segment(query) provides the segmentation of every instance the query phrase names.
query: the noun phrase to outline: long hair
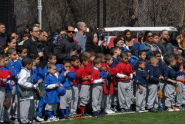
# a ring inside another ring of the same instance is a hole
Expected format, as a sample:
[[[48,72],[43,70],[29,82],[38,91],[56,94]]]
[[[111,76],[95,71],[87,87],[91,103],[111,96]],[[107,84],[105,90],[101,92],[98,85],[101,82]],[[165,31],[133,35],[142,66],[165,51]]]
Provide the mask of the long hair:
[[[87,44],[95,44],[93,42],[94,34],[97,34],[98,37],[98,33],[96,27],[92,27],[91,29],[90,27],[89,33],[87,35]],[[99,41],[99,36],[98,39]]]

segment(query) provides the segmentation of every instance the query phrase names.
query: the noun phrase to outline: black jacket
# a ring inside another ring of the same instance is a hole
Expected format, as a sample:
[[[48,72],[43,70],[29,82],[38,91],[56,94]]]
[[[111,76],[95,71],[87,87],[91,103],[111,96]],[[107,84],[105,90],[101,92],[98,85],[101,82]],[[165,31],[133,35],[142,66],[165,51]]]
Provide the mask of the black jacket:
[[[31,39],[29,39],[25,41],[23,45],[26,49],[27,47],[28,53],[29,54],[36,54],[41,51],[42,45],[43,44],[38,41],[34,41]]]
[[[86,45],[86,51],[88,52],[101,53],[106,53],[107,51],[107,49],[105,47],[101,46],[99,46],[90,42],[89,41]]]
[[[70,39],[66,37],[63,38],[57,41],[54,47],[54,53],[57,57],[59,61],[63,61],[62,60],[70,57],[70,52],[73,51],[77,50],[79,53],[81,50],[81,49],[79,45],[75,42],[74,41],[73,39]]]

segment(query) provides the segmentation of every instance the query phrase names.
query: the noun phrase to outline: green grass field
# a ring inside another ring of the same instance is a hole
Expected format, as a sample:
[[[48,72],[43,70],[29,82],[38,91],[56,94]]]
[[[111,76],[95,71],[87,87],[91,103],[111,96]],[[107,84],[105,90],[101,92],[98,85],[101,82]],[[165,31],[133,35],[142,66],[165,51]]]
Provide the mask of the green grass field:
[[[181,111],[179,112],[167,112],[149,113],[140,113],[126,114],[112,115],[96,118],[88,118],[81,120],[68,120],[56,122],[48,123],[46,124],[185,124],[185,111]]]

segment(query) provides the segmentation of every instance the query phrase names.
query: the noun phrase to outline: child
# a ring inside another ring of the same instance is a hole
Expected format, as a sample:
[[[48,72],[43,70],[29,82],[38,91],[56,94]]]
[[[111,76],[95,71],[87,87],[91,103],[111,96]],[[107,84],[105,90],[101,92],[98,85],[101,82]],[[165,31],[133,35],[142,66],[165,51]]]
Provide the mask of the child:
[[[138,53],[138,58],[139,56],[138,60],[142,60],[146,62],[146,68],[145,68],[147,71],[148,61],[146,59],[146,51],[142,50],[141,49]],[[135,70],[137,70],[138,65],[137,61],[135,65],[133,68]]]
[[[47,122],[54,121],[58,121],[59,119],[54,116],[54,114],[57,108],[57,104],[60,102],[59,97],[57,91],[57,87],[60,87],[60,84],[58,76],[56,72],[56,65],[52,64],[48,64],[48,74],[46,76],[44,81],[46,90],[46,99],[45,97],[46,104],[45,111],[46,109],[46,114],[48,118]]]
[[[146,89],[148,77],[148,73],[145,69],[146,65],[145,66],[146,62],[142,60],[139,60],[138,63],[138,69],[136,71],[136,75],[135,79],[136,85],[136,111],[139,112],[145,112],[146,102]]]
[[[111,66],[112,67],[116,67],[119,62],[120,62],[121,58],[120,59],[121,49],[118,47],[113,47],[111,50],[111,51],[113,62]],[[117,87],[117,83],[114,83],[114,90],[115,92],[112,98],[113,109],[112,107],[113,111],[115,111],[116,113],[118,106],[118,96],[117,91],[118,93],[117,89],[118,91]]]
[[[87,115],[86,110],[88,102],[89,104],[90,97],[90,93],[91,81],[91,77],[92,69],[89,65],[88,67],[89,63],[89,59],[88,57],[83,55],[82,57],[81,55],[80,62],[81,60],[81,65],[77,74],[80,74],[80,82],[81,86],[80,91],[80,98],[79,96],[80,102],[80,107],[81,113],[83,116]]]
[[[4,122],[3,117],[3,112],[4,114],[3,110],[3,106],[5,98],[6,92],[7,82],[8,80],[11,76],[11,72],[7,70],[0,69],[0,123],[3,123]],[[6,63],[4,58],[1,54],[0,57],[0,66],[1,68],[6,66]]]
[[[131,84],[131,80],[133,77],[133,73],[132,68],[130,64],[128,64],[128,57],[127,53],[121,53],[121,62],[118,62],[120,63],[116,66],[117,72],[117,76],[116,74],[118,81],[118,98],[120,106],[122,112],[128,112],[130,111],[130,107],[132,102],[131,100],[132,96],[131,93],[132,95]]]
[[[34,118],[34,103],[33,90],[34,88],[35,90],[36,86],[32,84],[31,79],[31,73],[32,63],[32,59],[27,57],[25,57],[22,61],[23,69],[22,67],[21,71],[18,76],[18,80],[19,94],[19,106],[20,122],[23,123],[32,123],[32,122]]]
[[[75,80],[73,81],[72,88],[72,100],[71,105],[72,103],[71,108],[71,113],[72,115],[76,114],[78,101],[79,93],[79,79],[78,75],[80,74],[77,74],[77,76]],[[73,55],[72,57],[71,55],[71,63],[72,67],[70,71],[73,71],[77,73],[77,72],[79,69],[80,65],[80,61],[78,56]]]
[[[159,97],[159,105],[160,109],[159,107],[160,110],[164,110],[164,100],[165,102],[164,98],[164,94],[163,96],[164,92],[164,84],[165,84],[163,80],[160,80],[159,85],[158,95]],[[159,62],[158,61],[158,66],[160,70],[161,75],[164,76],[165,68],[166,65],[162,58],[162,57],[161,53],[156,51],[154,55],[155,55],[155,56]]]
[[[113,63],[112,66],[115,67],[116,67],[116,66],[120,61],[121,57],[120,59],[121,49],[119,47],[115,47],[111,49],[111,52],[113,56],[112,55],[113,59]]]
[[[105,80],[104,79],[100,77],[100,72],[101,64],[102,60],[99,58],[95,58],[93,62],[94,64],[94,66],[93,71],[91,76],[92,86],[92,103],[93,115],[94,117],[98,117],[101,109],[102,96],[103,92],[103,88],[102,86]]]
[[[115,67],[111,67],[112,63],[113,63],[112,56],[108,54],[105,56],[105,61],[107,62],[103,65],[102,63],[102,66],[105,70],[108,75],[108,78],[106,82],[103,86],[103,92],[105,96],[105,105],[104,103],[105,109],[105,113],[110,114],[116,113],[115,112],[111,110],[111,106],[112,98],[115,92],[114,90],[115,78],[116,73],[116,69]]]
[[[6,67],[7,69],[11,71],[13,77],[12,77],[15,82],[16,78],[17,75],[20,71],[22,67],[22,65],[21,61],[18,57],[16,50],[17,49],[11,48],[9,49],[8,49],[7,53],[9,58],[8,63]]]
[[[185,103],[185,86],[184,82],[178,81],[177,84],[178,89],[176,101],[177,102],[176,105],[179,108],[183,107],[184,109]],[[183,63],[184,65],[183,61],[183,57],[182,55],[178,55],[174,58],[176,58],[177,62],[176,66],[175,71],[177,71],[177,80],[183,79],[185,78],[184,74],[185,76],[185,69]]]
[[[59,78],[61,80],[61,84],[66,88],[66,94],[64,96],[60,96],[60,112],[61,118],[66,118],[66,120],[69,116],[70,110],[69,108],[71,107],[72,97],[72,88],[73,82],[76,77],[76,73],[72,71],[70,71],[71,67],[71,65],[70,61],[66,60],[63,63],[64,69],[60,75]]]
[[[22,58],[27,56],[27,49],[26,48],[22,46],[18,46],[17,49],[18,56],[22,59]]]
[[[14,118],[18,117],[16,116],[17,112],[16,108],[17,106],[17,92],[18,90],[16,84],[17,86],[17,76],[20,71],[21,71],[22,65],[22,61],[18,56],[16,51],[17,50],[13,48],[9,48],[7,52],[7,54],[9,58],[6,68],[12,73],[12,77],[10,83],[9,83],[7,88],[10,92],[11,90],[11,96],[12,94],[11,101],[12,102],[11,111],[12,111],[11,114],[13,118]]]
[[[56,72],[59,74],[62,70],[62,64],[57,64],[57,60],[56,55],[49,53],[47,57],[47,62],[48,60],[47,64],[55,64],[56,66]],[[43,70],[43,78],[48,72],[48,70],[47,65],[46,65]]]
[[[165,105],[168,109],[167,110],[171,112],[172,111],[178,111],[179,109],[179,107],[175,107],[175,101],[176,95],[175,91],[176,92],[175,90],[177,85],[177,80],[176,82],[177,75],[175,70],[173,69],[176,64],[176,60],[174,56],[167,56],[166,58],[165,56],[165,61],[167,65],[165,69],[164,76],[166,81],[166,85],[164,91],[165,97],[166,97],[165,101]]]
[[[41,122],[45,120],[41,117],[43,117],[44,110],[45,104],[46,106],[45,99],[45,89],[43,81],[44,78],[42,74],[42,69],[43,68],[39,67],[40,62],[40,58],[38,54],[34,54],[36,55],[32,55],[33,62],[31,74],[32,82],[33,84],[37,85],[40,91],[40,94],[36,93],[37,97],[39,95],[39,97],[37,98],[38,102],[37,111],[37,116],[36,118],[38,122]]]
[[[161,73],[160,69],[158,65],[158,61],[159,62],[156,57],[151,57],[150,60],[150,66],[148,66],[149,75],[148,88],[148,93],[147,104],[147,108],[148,108],[150,112],[154,112],[158,111],[158,97],[157,95],[159,82],[161,79],[165,79],[164,78]]]
[[[146,51],[142,50],[140,50],[138,54],[139,55],[139,59],[144,60],[146,60]]]

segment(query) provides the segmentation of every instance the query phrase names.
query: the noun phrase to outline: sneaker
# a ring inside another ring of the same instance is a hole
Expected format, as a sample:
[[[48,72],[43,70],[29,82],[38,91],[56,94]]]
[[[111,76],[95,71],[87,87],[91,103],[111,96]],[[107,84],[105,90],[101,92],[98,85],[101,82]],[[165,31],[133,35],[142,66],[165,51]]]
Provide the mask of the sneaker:
[[[37,115],[36,120],[39,122],[43,122],[44,120],[44,119],[38,116]]]
[[[60,120],[54,116],[49,118],[48,118],[47,122],[51,122],[58,121]]]
[[[146,111],[142,110],[137,111],[140,113],[144,113]]]
[[[171,107],[168,107],[167,111],[172,112],[175,110]]]
[[[106,109],[105,112],[107,114],[112,114],[112,111],[108,109]]]
[[[110,109],[109,108],[109,112],[112,114],[116,113]]]
[[[174,111],[180,111],[180,108],[178,107],[173,107]]]
[[[55,120],[55,121],[59,121],[60,119],[58,117],[54,116]]]

